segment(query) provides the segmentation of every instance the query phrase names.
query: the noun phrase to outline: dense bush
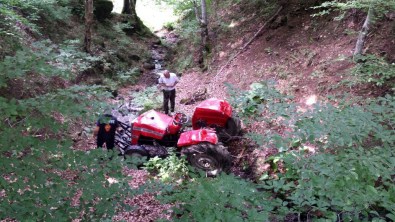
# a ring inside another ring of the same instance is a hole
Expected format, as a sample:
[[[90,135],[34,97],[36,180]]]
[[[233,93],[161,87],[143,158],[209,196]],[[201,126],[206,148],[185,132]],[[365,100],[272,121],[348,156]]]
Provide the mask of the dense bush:
[[[242,118],[257,121],[264,121],[272,127],[270,123],[287,128],[286,132],[281,133],[268,129],[265,135],[250,134],[251,138],[264,147],[275,147],[280,150],[276,157],[268,159],[268,161],[276,159],[275,163],[282,162],[284,171],[274,171],[275,175],[265,175],[261,178],[263,187],[267,191],[273,191],[275,196],[281,199],[286,209],[271,211],[277,215],[296,214],[299,218],[326,218],[332,220],[372,220],[381,221],[394,219],[395,163],[395,153],[392,148],[395,144],[395,115],[393,111],[395,107],[395,97],[389,95],[385,97],[366,102],[362,105],[354,105],[346,101],[338,103],[336,107],[328,103],[317,104],[314,108],[305,112],[296,112],[293,104],[267,83],[253,85],[251,90],[240,93],[231,89],[233,105],[240,111]],[[312,147],[314,151],[310,154]]]
[[[367,55],[362,55],[355,58],[357,62],[352,70],[352,74],[354,75],[358,82],[363,83],[372,83],[378,86],[382,86],[392,88],[392,90],[395,90],[395,63],[390,64],[382,58],[374,55],[369,54]]]

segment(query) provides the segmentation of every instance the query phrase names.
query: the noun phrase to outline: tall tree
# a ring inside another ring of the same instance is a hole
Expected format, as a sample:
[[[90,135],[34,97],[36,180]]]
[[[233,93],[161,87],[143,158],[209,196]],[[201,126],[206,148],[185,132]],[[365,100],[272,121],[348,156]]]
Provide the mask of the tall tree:
[[[90,53],[91,51],[91,37],[92,33],[91,32],[93,21],[93,0],[85,0],[85,33],[84,44],[84,48],[87,53]]]
[[[136,8],[136,4],[137,0],[124,0],[123,8],[122,10],[122,14],[124,14],[131,15],[132,23],[135,29],[140,30],[143,26],[143,24],[139,17],[137,15]]]
[[[206,0],[201,0],[201,20],[200,25],[201,29],[202,47],[205,52],[208,52],[209,48],[208,43],[209,38],[208,33],[208,26],[207,13]]]
[[[124,0],[123,3],[122,14],[132,14],[132,2],[130,1],[136,2],[133,0]]]
[[[357,40],[354,52],[354,56],[356,56],[362,54],[364,43],[365,45],[365,40],[367,35],[369,31],[370,25],[373,15],[373,7],[370,7],[368,11],[367,16],[360,32]]]
[[[209,51],[209,41],[208,28],[207,9],[206,0],[201,0],[200,3],[200,10],[199,7],[197,0],[193,0],[194,9],[196,18],[200,27],[201,43],[199,51],[199,58],[198,60],[200,64],[204,64],[204,55],[208,53]]]

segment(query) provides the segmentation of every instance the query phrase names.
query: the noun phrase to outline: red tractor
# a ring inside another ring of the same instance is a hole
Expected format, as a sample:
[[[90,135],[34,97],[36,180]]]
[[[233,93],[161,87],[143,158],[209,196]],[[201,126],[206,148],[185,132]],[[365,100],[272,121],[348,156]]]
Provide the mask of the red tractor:
[[[231,157],[227,149],[218,141],[227,142],[240,133],[240,120],[232,115],[232,108],[229,103],[223,100],[215,99],[208,99],[199,104],[195,109],[192,119],[192,130],[185,131],[184,126],[188,121],[188,117],[182,113],[175,113],[172,117],[153,110],[145,112],[132,121],[131,126],[120,122],[123,130],[116,134],[116,142],[125,156],[134,155],[151,157],[156,156],[167,156],[167,147],[176,147],[179,152],[187,158],[191,165],[206,172],[211,175],[215,175],[222,171],[228,171],[231,165]]]

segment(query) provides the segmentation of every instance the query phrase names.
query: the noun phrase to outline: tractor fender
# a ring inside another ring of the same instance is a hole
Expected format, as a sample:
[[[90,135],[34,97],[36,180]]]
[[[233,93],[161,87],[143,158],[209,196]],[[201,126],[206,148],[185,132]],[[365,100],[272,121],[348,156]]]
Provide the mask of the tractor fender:
[[[180,137],[177,144],[178,147],[182,147],[186,146],[195,145],[203,142],[207,142],[212,144],[216,144],[218,143],[218,139],[217,135],[215,131],[210,129],[200,129],[196,130],[193,130],[181,133]]]

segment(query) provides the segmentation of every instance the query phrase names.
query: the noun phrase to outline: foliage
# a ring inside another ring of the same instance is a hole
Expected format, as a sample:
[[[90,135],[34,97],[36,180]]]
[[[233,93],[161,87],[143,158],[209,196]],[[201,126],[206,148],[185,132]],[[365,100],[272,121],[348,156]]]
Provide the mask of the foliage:
[[[179,72],[183,72],[183,71],[188,69],[189,68],[193,65],[193,55],[190,54],[185,57],[185,58],[180,61],[178,61],[176,68],[177,71]]]
[[[0,17],[3,21],[0,25],[1,28],[0,31],[1,36],[9,36],[21,38],[22,37],[20,33],[17,32],[22,30],[23,26],[28,30],[32,31],[34,33],[39,33],[38,28],[37,26],[28,19],[27,19],[14,10],[12,10],[13,7],[17,7],[12,4],[9,4],[12,2],[6,2],[2,4],[0,4]],[[23,25],[22,26],[22,27],[17,25],[18,23]]]
[[[281,100],[282,95],[273,88],[266,88],[264,84],[255,85],[248,91],[239,93],[231,87],[232,102],[241,112],[241,117],[265,122],[269,128],[263,136],[258,134],[248,135],[263,147],[277,147],[280,153],[266,160],[273,162],[273,174],[265,174],[261,176],[263,190],[274,192],[277,198],[281,198],[284,208],[272,211],[272,213],[283,217],[292,214],[303,220],[310,218],[336,220],[371,220],[384,221],[394,218],[394,184],[395,154],[392,148],[395,144],[395,115],[393,111],[395,107],[395,97],[389,95],[370,101],[366,101],[364,105],[356,105],[346,101],[338,101],[336,106],[326,103],[317,104],[310,110],[303,112],[295,112],[294,105],[285,99]],[[285,130],[281,134],[270,128],[274,126]],[[269,101],[276,101],[278,110],[272,108]],[[281,161],[283,170],[275,170]]]
[[[393,126],[391,119],[394,116],[387,110],[394,107],[394,97],[390,96],[373,101],[364,107],[355,105],[348,105],[344,102],[341,107],[335,107],[329,103],[325,104],[316,104],[314,108],[306,112],[296,112],[296,104],[290,103],[287,97],[282,95],[273,88],[268,85],[262,84],[253,84],[250,91],[242,92],[238,92],[230,86],[231,102],[246,123],[253,121],[264,121],[269,126],[275,126],[289,129],[281,137],[277,132],[268,130],[265,136],[253,134],[248,134],[259,144],[266,144],[266,146],[274,146],[282,151],[286,151],[296,141],[313,143],[324,149],[330,149],[346,147],[360,146],[368,142],[376,142],[386,144],[393,144],[394,140],[391,133],[387,134]]]
[[[174,218],[174,221],[237,221],[269,221],[270,216],[269,212],[275,208],[281,206],[280,199],[270,199],[270,193],[258,191],[254,184],[237,178],[233,175],[229,175],[221,174],[218,178],[212,178],[198,177],[186,184],[182,187],[164,195],[160,198],[164,201],[172,203],[178,203],[174,211],[176,215],[181,215],[177,218]]]
[[[29,73],[35,73],[47,76],[59,76],[64,78],[68,78],[72,77],[70,69],[71,71],[78,72],[91,68],[94,64],[103,59],[99,56],[92,56],[80,51],[78,48],[79,40],[70,40],[59,46],[54,44],[49,40],[44,40],[33,44],[33,50],[27,49],[19,50],[12,56],[6,56],[0,63],[0,87],[4,87],[9,79],[14,78],[20,78]]]
[[[123,199],[127,196],[132,196],[136,191],[131,190],[127,182],[128,178],[120,173],[124,163],[118,160],[109,161],[106,156],[104,161],[99,160],[104,157],[101,150],[94,150],[88,153],[80,151],[74,151],[66,147],[61,146],[56,140],[48,140],[44,142],[40,142],[31,138],[33,144],[29,147],[13,146],[8,149],[9,157],[3,158],[0,164],[2,174],[0,188],[5,194],[0,200],[0,211],[2,216],[22,221],[31,220],[39,220],[46,221],[51,220],[67,221],[80,218],[84,220],[99,220],[110,219],[112,215],[123,207]],[[105,177],[110,177],[117,180],[117,183],[111,184]]]
[[[0,135],[2,160],[0,164],[1,173],[0,180],[0,189],[4,195],[0,197],[1,216],[23,221],[30,220],[56,220],[67,221],[81,217],[87,220],[92,220],[110,218],[118,208],[121,199],[126,195],[133,195],[124,176],[120,174],[123,163],[119,161],[108,161],[108,157],[102,155],[100,150],[95,150],[87,153],[70,149],[72,144],[65,134],[72,119],[84,117],[87,112],[87,107],[98,110],[101,104],[93,101],[104,98],[104,94],[98,93],[100,87],[89,87],[77,86],[70,88],[24,100],[19,100],[0,98],[1,121],[0,125],[1,131]],[[116,178],[119,182],[111,185],[105,178],[105,176]],[[78,207],[72,205],[73,196],[79,203]],[[76,196],[79,191],[83,192],[80,197]],[[64,120],[59,120],[56,116],[62,116]],[[105,162],[101,161],[100,157],[105,158]]]
[[[135,68],[130,69],[126,71],[121,71],[117,72],[116,77],[116,78],[120,84],[121,85],[125,85],[134,84],[137,82],[139,75],[140,77],[141,71],[139,68],[135,67]]]
[[[383,15],[389,11],[394,10],[395,8],[395,2],[393,1],[381,0],[353,0],[343,1],[334,0],[330,1],[326,1],[324,2],[319,6],[314,7],[312,8],[319,9],[323,9],[320,12],[312,16],[328,14],[333,11],[347,12],[350,9],[362,9],[366,11],[371,7],[374,9],[375,13],[379,16]],[[342,19],[342,15],[338,17]]]
[[[168,30],[171,31],[173,31],[175,28],[175,23],[173,22],[166,22],[163,27]]]
[[[355,149],[348,149],[341,151],[335,155],[326,153],[322,153],[306,158],[304,152],[294,152],[284,157],[285,165],[287,169],[286,173],[278,175],[278,179],[265,180],[263,188],[272,190],[286,202],[289,212],[302,213],[302,214],[311,213],[303,216],[312,218],[316,217],[329,219],[335,221],[340,219],[345,220],[362,220],[366,219],[383,221],[393,218],[395,200],[394,195],[395,190],[393,174],[393,170],[395,166],[395,153],[389,146],[366,149],[361,148]]]
[[[395,64],[393,63],[391,64],[387,62],[382,58],[371,54],[366,55],[360,55],[355,59],[357,62],[355,66],[352,70],[352,74],[356,76],[362,83],[372,83],[378,86],[385,86],[387,85],[395,89],[395,83],[391,80],[395,80]]]
[[[70,15],[71,11],[69,7],[69,0],[48,0],[44,1],[40,0],[31,0],[27,1],[21,0],[3,0],[2,3],[1,8],[6,8],[9,14],[10,15],[14,15],[16,19],[21,18],[17,16],[17,11],[23,12],[21,13],[27,16],[27,20],[36,21],[41,18],[41,19],[45,19],[49,21],[53,20],[62,21],[67,20],[71,14]],[[22,22],[25,19],[21,19]]]
[[[175,153],[173,151],[169,156],[163,159],[159,157],[155,157],[150,159],[145,163],[144,164],[144,168],[149,171],[155,172],[160,180],[164,182],[179,182],[181,181],[188,176],[189,169],[188,169],[186,159],[177,157]]]
[[[290,103],[290,99],[293,97],[281,95],[281,93],[274,89],[274,82],[266,82],[254,83],[250,85],[250,90],[246,91],[241,91],[235,88],[231,84],[226,84],[230,97],[230,103],[236,110],[239,116],[243,118],[245,122],[249,123],[252,121],[274,121],[281,117],[284,118],[289,119],[291,115],[295,112],[295,105]],[[261,115],[263,113],[266,115]]]
[[[157,109],[161,107],[163,99],[163,96],[157,88],[156,86],[151,86],[153,87],[148,87],[144,90],[136,93],[132,96],[134,96],[132,103],[139,107],[143,108],[142,112],[152,109]]]
[[[173,7],[174,7],[174,10],[177,14],[181,14],[179,15],[193,11],[193,1],[189,0],[180,0],[182,1],[176,0],[157,0],[155,1],[159,4],[162,2],[164,2],[169,5]]]

